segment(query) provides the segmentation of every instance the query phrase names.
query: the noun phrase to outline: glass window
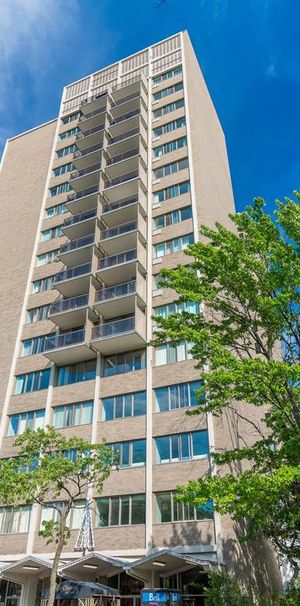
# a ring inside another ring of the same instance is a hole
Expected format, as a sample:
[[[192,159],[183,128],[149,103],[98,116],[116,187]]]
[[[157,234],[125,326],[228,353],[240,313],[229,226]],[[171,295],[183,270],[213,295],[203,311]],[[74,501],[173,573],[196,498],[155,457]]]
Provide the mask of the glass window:
[[[32,289],[31,294],[33,294],[47,290],[49,290],[52,286],[54,276],[49,276],[49,277],[32,282]]]
[[[207,457],[209,452],[208,441],[208,435],[207,430],[203,430],[189,433],[175,434],[165,436],[161,436],[156,439],[157,464],[193,459],[194,458]]]
[[[80,112],[76,112],[61,118],[63,124],[65,124],[69,123],[78,119],[80,115]]]
[[[154,155],[154,157],[159,157],[167,153],[169,153],[176,150],[181,148],[187,146],[187,139],[186,137],[182,137],[167,143],[161,146],[155,147],[153,151]]]
[[[157,494],[156,501],[157,508],[156,517],[156,522],[159,523],[172,522],[172,494],[169,492],[163,493]]]
[[[71,187],[69,182],[65,182],[55,186],[54,186],[49,189],[49,193],[50,197],[53,197],[62,193],[64,193],[70,191]]]
[[[144,524],[145,522],[145,496],[143,495],[133,495],[131,498],[131,518],[132,516],[131,523],[134,524]]]
[[[102,401],[102,420],[106,421],[111,419],[133,416],[138,416],[146,414],[146,391],[121,395],[116,397],[104,398]]]
[[[50,207],[45,210],[45,218],[49,218],[57,215],[62,214],[68,211],[67,207],[63,204],[58,204],[58,205]]]
[[[104,357],[103,370],[103,376],[112,376],[117,374],[129,372],[142,369],[146,367],[146,355],[145,350],[138,350],[133,352],[127,352],[123,354],[117,354],[109,356]]]
[[[178,252],[185,249],[188,245],[194,243],[194,238],[193,234],[189,234],[189,235],[174,239],[175,240],[170,240],[161,243],[154,246],[155,256],[157,258],[170,254]]]
[[[30,515],[31,511],[31,506],[20,506],[18,507],[0,507],[0,534],[6,534],[27,533],[29,528]]]
[[[69,138],[76,135],[80,133],[80,129],[78,127],[74,127],[76,128],[70,129],[70,130],[63,133],[59,134],[59,139],[61,140],[65,140],[63,139]]]
[[[77,149],[75,144],[64,147],[64,148],[61,149],[56,151],[56,158],[60,158],[73,153],[77,150],[75,149]]]
[[[183,82],[180,82],[170,87],[168,87],[157,92],[153,95],[154,100],[158,100],[170,95],[183,89]]]
[[[161,74],[158,76],[153,77],[153,81],[152,79],[154,85],[158,84],[163,81],[167,79],[171,78],[178,75],[182,73],[182,67],[180,66],[177,67],[172,69],[168,71],[163,74]]]
[[[71,172],[75,167],[73,163],[71,162],[72,163],[68,163],[55,168],[52,171],[52,176],[55,177]]]
[[[64,235],[62,231],[62,225],[60,225],[53,228],[45,230],[41,232],[41,241],[45,241]]]
[[[185,158],[182,160],[167,164],[155,170],[154,171],[154,178],[156,179],[161,178],[170,174],[172,174],[184,169],[188,168],[188,158]]]
[[[207,504],[201,506],[195,507],[194,506],[176,501],[176,492],[170,491],[167,492],[157,493],[156,498],[156,522],[159,523],[183,521],[192,521],[204,519],[213,519],[213,504],[210,500]]]
[[[53,425],[57,428],[67,427],[79,425],[84,424],[89,424],[92,422],[93,408],[93,401],[86,401],[73,404],[69,404],[64,406],[59,406],[54,408],[53,419]]]
[[[160,108],[159,108],[153,112],[153,117],[156,118],[160,117],[166,114],[181,108],[184,107],[184,99],[182,98],[172,103],[170,103]]]
[[[59,386],[75,383],[83,381],[95,379],[96,373],[96,360],[90,360],[78,363],[66,366],[58,367],[56,385]]]
[[[126,495],[119,497],[103,497],[96,499],[97,514],[96,521],[96,527],[103,527],[130,524],[145,524],[145,494],[138,494],[136,495]]]
[[[9,423],[8,427],[7,436],[13,436],[22,434],[26,429],[36,430],[38,428],[43,427],[44,421],[44,416],[45,412],[43,408],[39,410],[25,412],[9,416]]]
[[[190,183],[191,182],[187,181],[169,187],[165,189],[161,190],[158,191],[153,194],[153,200],[155,204],[160,202],[160,203],[164,201],[165,200],[182,195],[189,192],[190,190]]]
[[[179,128],[186,126],[186,120],[184,116],[183,117],[160,126],[153,129],[153,135],[154,137],[158,137],[162,135],[173,131]]]

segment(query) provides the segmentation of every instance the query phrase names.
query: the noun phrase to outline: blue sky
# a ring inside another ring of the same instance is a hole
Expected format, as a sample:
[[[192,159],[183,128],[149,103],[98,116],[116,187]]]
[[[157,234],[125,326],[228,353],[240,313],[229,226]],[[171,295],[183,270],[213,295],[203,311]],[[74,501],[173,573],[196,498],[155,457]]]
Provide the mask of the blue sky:
[[[294,189],[300,189],[300,150],[298,145],[300,104],[300,49],[299,0],[167,0],[161,8],[155,8],[156,0],[7,0],[0,0],[0,145],[2,150],[5,139],[53,118],[57,115],[62,88],[66,84],[183,29],[188,30],[226,135],[236,206],[239,211],[257,195],[265,197],[271,210],[275,198],[290,195]]]

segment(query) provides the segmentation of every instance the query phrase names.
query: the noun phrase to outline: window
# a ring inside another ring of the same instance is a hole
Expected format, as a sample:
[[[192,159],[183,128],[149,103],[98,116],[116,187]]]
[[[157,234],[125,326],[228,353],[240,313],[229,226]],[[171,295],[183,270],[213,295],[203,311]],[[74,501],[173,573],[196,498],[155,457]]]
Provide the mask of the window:
[[[182,303],[176,302],[155,308],[155,315],[163,318],[167,318],[171,315],[177,313],[188,312],[186,313],[196,314],[200,313],[200,309],[199,304],[193,301],[188,301]]]
[[[122,442],[108,444],[109,447],[114,451],[118,452],[119,457],[118,460],[118,465],[122,468],[126,467],[139,466],[144,465],[146,461],[146,440],[144,439]]]
[[[160,203],[168,199],[182,195],[189,192],[190,190],[190,183],[189,181],[185,181],[156,192],[154,194],[154,203]]]
[[[154,153],[154,157],[160,157],[160,156],[171,152],[181,148],[187,146],[187,138],[185,137],[181,137],[177,139],[169,142],[161,146],[155,147],[153,151]]]
[[[145,350],[140,350],[136,351],[132,351],[124,353],[117,354],[104,357],[103,376],[112,376],[118,374],[125,373],[146,368],[146,354]]]
[[[48,317],[49,312],[50,308],[50,304],[46,304],[46,305],[41,306],[27,310],[27,317],[26,322],[30,324],[39,321],[47,319]]]
[[[56,158],[60,158],[75,152],[76,150],[77,149],[75,144],[73,144],[56,151]]]
[[[93,408],[93,401],[86,401],[72,404],[68,404],[63,406],[58,406],[54,408],[53,421],[54,427],[58,428],[69,427],[86,424],[90,424],[92,422]]]
[[[102,399],[102,420],[106,421],[119,418],[146,415],[146,391],[141,391],[139,392],[131,393]]]
[[[29,529],[29,525],[31,509],[31,506],[20,506],[18,507],[0,507],[0,534],[8,534],[27,533]]]
[[[177,172],[184,169],[188,168],[189,164],[188,163],[188,158],[184,158],[184,159],[165,165],[164,166],[159,168],[154,171],[154,175],[155,179],[161,178]]]
[[[166,72],[165,73],[155,77],[152,79],[154,85],[158,84],[163,81],[167,79],[171,78],[178,75],[182,73],[182,67],[180,66],[177,67],[172,69]]]
[[[160,117],[166,114],[181,108],[184,107],[184,99],[182,98],[172,103],[170,103],[164,106],[153,111],[153,117],[156,118]]]
[[[194,344],[183,341],[178,342],[177,344],[170,342],[155,347],[155,365],[158,366],[171,363],[192,359],[192,355],[190,351]]]
[[[14,436],[22,434],[26,429],[35,430],[43,427],[44,423],[45,409],[40,409],[21,413],[9,416],[9,422],[7,436]]]
[[[32,282],[32,287],[31,294],[36,294],[34,293],[42,292],[48,290],[52,287],[54,277],[53,275],[42,279],[36,280]]]
[[[80,133],[80,129],[77,127],[75,127],[63,133],[59,134],[59,140],[63,140],[71,137],[76,135]]]
[[[71,172],[75,168],[73,163],[71,162],[66,164],[65,164],[55,168],[55,169],[52,170],[52,176],[55,177]]]
[[[176,501],[176,491],[168,492],[157,493],[156,498],[156,522],[159,523],[185,521],[193,521],[205,519],[213,519],[213,505],[211,501],[205,505],[194,507],[193,505],[182,503]]]
[[[16,376],[15,394],[19,394],[46,389],[48,388],[50,379],[50,369],[43,369],[45,370],[31,372],[24,374]]]
[[[74,113],[69,115],[61,118],[62,122],[64,125],[69,123],[78,119],[80,115],[80,112],[76,112]]]
[[[51,337],[55,335],[55,333],[49,333],[49,334],[31,338],[32,339],[27,339],[22,342],[21,356],[23,357],[36,354],[43,353],[45,350],[47,337]]]
[[[172,86],[166,88],[154,93],[153,97],[155,101],[159,100],[163,98],[179,91],[183,89],[183,82],[181,81]]]
[[[145,511],[146,503],[145,494],[138,494],[134,495],[127,495],[112,497],[107,497],[96,499],[97,515],[96,522],[96,526],[99,527],[126,525],[145,524]]]
[[[154,219],[154,223],[155,229],[160,229],[192,218],[192,209],[190,205],[181,209],[176,210],[166,214],[158,216]]]
[[[207,430],[188,433],[176,434],[162,436],[155,439],[156,447],[156,460],[157,464],[190,460],[193,459],[207,457],[209,452],[208,441],[208,434]]]
[[[48,251],[48,252],[37,256],[37,266],[40,266],[54,262],[57,260],[57,255],[59,251],[59,249],[54,249],[56,250]]]
[[[155,257],[157,258],[183,250],[189,245],[194,242],[194,238],[193,233],[185,236],[180,237],[173,240],[169,240],[158,244],[154,246],[155,252]]]
[[[153,130],[153,136],[156,137],[171,132],[176,129],[179,128],[184,127],[186,124],[186,120],[184,116],[180,118],[171,122],[169,122],[165,124],[154,129]]]
[[[62,214],[68,211],[67,207],[63,204],[58,204],[58,205],[50,207],[45,210],[45,218],[49,218],[57,215]]]
[[[199,403],[195,392],[202,387],[203,384],[200,380],[188,383],[184,383],[166,386],[155,389],[156,409],[157,412],[163,412],[175,409],[196,406],[204,402],[204,396]]]
[[[65,182],[53,187],[52,187],[49,189],[50,197],[53,197],[62,193],[64,193],[70,191],[70,187],[71,189],[69,182]]]
[[[75,364],[59,367],[58,370],[56,385],[61,386],[84,381],[95,379],[96,373],[96,360],[87,360],[89,361],[80,362]]]
[[[41,241],[46,241],[54,238],[59,237],[64,235],[62,231],[62,225],[61,225],[42,231],[41,234]]]
[[[74,502],[74,506],[67,517],[67,526],[71,529],[80,529],[83,519],[86,502],[83,500],[78,500]],[[53,507],[54,503],[50,503],[47,505],[42,506],[41,516],[40,523],[40,530],[42,530],[44,526],[43,522],[51,521],[58,522],[59,520],[59,514],[56,508]],[[62,510],[64,503],[63,502],[55,502],[55,506]]]

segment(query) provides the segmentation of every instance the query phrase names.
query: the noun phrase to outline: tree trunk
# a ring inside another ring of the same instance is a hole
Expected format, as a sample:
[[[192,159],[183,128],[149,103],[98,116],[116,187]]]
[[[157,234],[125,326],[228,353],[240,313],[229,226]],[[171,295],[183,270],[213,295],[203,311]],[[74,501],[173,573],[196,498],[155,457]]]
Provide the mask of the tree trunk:
[[[63,512],[62,512],[60,516],[60,527],[58,540],[53,561],[50,579],[49,595],[48,602],[48,606],[54,606],[56,589],[56,583],[57,575],[60,559],[64,545],[65,541],[66,516]]]

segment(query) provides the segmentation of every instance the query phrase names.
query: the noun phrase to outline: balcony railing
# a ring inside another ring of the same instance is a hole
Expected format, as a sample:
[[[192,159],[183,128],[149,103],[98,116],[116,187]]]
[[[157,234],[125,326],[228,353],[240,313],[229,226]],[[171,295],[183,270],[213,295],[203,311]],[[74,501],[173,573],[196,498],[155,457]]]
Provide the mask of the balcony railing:
[[[112,228],[106,229],[101,231],[100,235],[100,239],[103,240],[114,237],[133,231],[137,229],[137,221],[135,220]]]
[[[103,269],[125,263],[129,262],[136,259],[137,257],[137,251],[138,250],[135,249],[128,251],[119,254],[106,257],[99,259],[98,268],[99,269]]]
[[[111,137],[109,140],[109,145],[123,140],[132,136],[140,133],[140,129],[138,128],[136,128],[131,130],[114,137]]]
[[[56,314],[62,312],[77,309],[86,306],[88,303],[88,294],[78,296],[67,299],[63,299],[55,302],[51,304],[50,309],[50,315]]]
[[[72,331],[59,335],[48,337],[46,339],[45,351],[47,351],[59,348],[75,345],[84,342],[85,334],[85,329],[81,329],[76,331]]]
[[[79,199],[93,193],[95,193],[99,191],[99,185],[97,184],[79,191],[75,193],[71,194],[68,195],[67,200],[69,202]]]
[[[105,180],[104,187],[106,188],[119,184],[126,182],[139,176],[139,170],[136,170],[131,172],[124,175],[119,176],[109,180]]]
[[[133,330],[135,325],[135,316],[130,317],[114,321],[107,322],[107,323],[95,326],[92,331],[92,339],[112,337],[113,336],[128,332]]]
[[[69,242],[63,245],[60,249],[60,254],[68,252],[72,250],[75,250],[82,247],[87,246],[93,243],[95,238],[94,234],[90,234],[82,238],[75,240]]]
[[[104,144],[100,143],[89,147],[83,150],[82,151],[78,150],[74,152],[73,157],[75,159],[82,157],[91,153],[95,151],[100,150],[102,149],[103,145]]]
[[[134,148],[130,150],[129,151],[118,155],[107,159],[107,165],[111,165],[117,163],[126,159],[129,158],[133,157],[139,154],[139,148]]]
[[[136,280],[132,280],[132,281],[125,283],[102,289],[96,292],[95,302],[107,301],[113,299],[135,293],[136,289]]]
[[[91,263],[88,263],[78,266],[58,272],[55,276],[54,283],[60,282],[66,280],[71,279],[82,276],[83,275],[91,273]]]
[[[128,198],[113,202],[103,205],[103,212],[104,214],[115,210],[121,208],[134,204],[138,202],[138,197],[133,197],[135,198]]]
[[[112,120],[112,121],[110,124],[110,126],[112,126],[119,123],[131,118],[137,115],[139,115],[140,111],[139,107],[138,109],[132,111],[122,115]]]
[[[87,130],[83,133],[78,133],[76,136],[76,140],[78,140],[86,137],[94,133],[101,132],[99,131],[104,131],[104,124],[102,124]]]
[[[88,97],[80,102],[80,106],[85,105],[97,99],[105,96],[106,94],[107,96],[107,90],[104,91],[100,93],[95,94],[89,97]]]
[[[79,177],[96,171],[99,169],[100,169],[101,163],[99,162],[87,167],[76,171],[72,172],[70,176],[70,180],[73,180]]]
[[[76,224],[95,217],[97,216],[97,210],[95,209],[91,209],[91,210],[79,213],[69,218],[65,219],[63,226],[64,227]]]
[[[92,117],[96,115],[101,115],[99,114],[105,113],[106,109],[107,108],[102,108],[95,110],[86,114],[82,114],[79,119],[79,123],[80,122],[87,120],[87,119]]]

